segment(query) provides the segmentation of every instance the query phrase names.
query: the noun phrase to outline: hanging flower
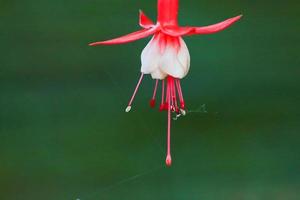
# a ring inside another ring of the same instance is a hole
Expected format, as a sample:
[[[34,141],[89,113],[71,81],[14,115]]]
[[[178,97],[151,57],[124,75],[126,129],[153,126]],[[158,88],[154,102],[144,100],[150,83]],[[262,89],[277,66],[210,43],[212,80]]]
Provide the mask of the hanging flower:
[[[130,112],[133,101],[145,74],[150,74],[152,78],[156,80],[152,97],[150,101],[150,106],[154,108],[157,89],[158,89],[159,81],[161,82],[161,101],[159,109],[161,111],[166,110],[168,118],[167,125],[167,148],[166,165],[170,166],[172,162],[170,146],[171,120],[171,112],[175,113],[178,115],[185,115],[185,104],[180,83],[180,79],[184,78],[188,73],[190,65],[190,57],[188,49],[182,37],[198,34],[211,34],[219,32],[227,28],[240,19],[242,15],[234,17],[213,25],[201,27],[186,26],[182,27],[178,25],[177,17],[178,11],[178,0],[158,0],[158,12],[157,23],[155,24],[140,10],[139,23],[143,29],[115,39],[92,43],[89,46],[104,45],[110,45],[127,43],[153,35],[151,40],[141,53],[141,74],[132,96],[125,111]]]

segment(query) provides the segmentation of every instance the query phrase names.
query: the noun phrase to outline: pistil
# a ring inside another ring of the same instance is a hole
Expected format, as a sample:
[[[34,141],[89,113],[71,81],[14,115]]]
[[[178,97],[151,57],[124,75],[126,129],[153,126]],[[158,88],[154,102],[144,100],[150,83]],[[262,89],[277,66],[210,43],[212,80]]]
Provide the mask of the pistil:
[[[173,77],[169,76],[167,78],[167,91],[168,113],[167,130],[167,147],[166,164],[169,168],[170,167],[172,163],[171,154],[171,134],[170,136],[171,132],[171,86],[173,81],[174,81]]]

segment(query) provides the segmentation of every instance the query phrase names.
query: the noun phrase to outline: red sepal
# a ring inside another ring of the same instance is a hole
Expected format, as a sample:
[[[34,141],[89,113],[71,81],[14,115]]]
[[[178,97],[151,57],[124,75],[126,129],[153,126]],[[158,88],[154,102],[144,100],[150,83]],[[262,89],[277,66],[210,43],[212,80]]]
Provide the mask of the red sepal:
[[[144,29],[131,33],[127,35],[123,36],[113,39],[105,41],[96,42],[88,44],[91,46],[104,45],[108,45],[121,44],[130,42],[144,38],[149,36],[155,33],[158,29],[158,27],[154,27],[150,29]]]
[[[228,19],[222,22],[212,25],[201,27],[186,27],[189,28],[194,28],[192,29],[194,30],[187,34],[189,35],[198,34],[211,34],[219,32],[229,27],[237,21],[243,16],[241,15],[231,18]]]
[[[151,28],[155,25],[154,24],[153,21],[144,14],[142,10],[140,10],[139,13],[139,25],[144,28],[146,29]]]

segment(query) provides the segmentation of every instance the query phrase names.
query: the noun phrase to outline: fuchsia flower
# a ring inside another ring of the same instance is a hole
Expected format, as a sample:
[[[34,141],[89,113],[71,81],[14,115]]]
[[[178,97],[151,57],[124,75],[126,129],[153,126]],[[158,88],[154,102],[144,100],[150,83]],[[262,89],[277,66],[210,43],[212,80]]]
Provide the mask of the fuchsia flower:
[[[170,166],[172,162],[171,156],[170,145],[171,117],[171,111],[179,115],[185,115],[185,104],[180,83],[180,79],[184,78],[188,73],[190,65],[190,57],[188,49],[182,37],[197,34],[212,34],[224,30],[240,19],[241,15],[234,17],[213,25],[201,27],[196,27],[186,26],[182,27],[178,25],[177,17],[178,11],[178,0],[158,0],[158,12],[157,23],[155,24],[140,10],[139,23],[143,29],[115,39],[92,43],[89,46],[104,45],[110,45],[127,43],[153,35],[151,40],[141,53],[141,76],[126,109],[126,113],[131,110],[132,103],[145,74],[151,74],[151,77],[156,80],[153,95],[150,101],[150,106],[155,107],[155,99],[159,81],[161,82],[161,96],[160,111],[166,110],[168,115],[167,136],[167,148],[166,165]]]

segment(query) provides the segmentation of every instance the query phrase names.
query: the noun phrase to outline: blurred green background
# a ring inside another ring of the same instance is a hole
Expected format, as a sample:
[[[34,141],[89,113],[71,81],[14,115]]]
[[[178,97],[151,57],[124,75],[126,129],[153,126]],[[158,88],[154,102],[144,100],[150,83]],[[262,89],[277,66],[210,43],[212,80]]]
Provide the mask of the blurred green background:
[[[148,77],[144,80],[131,113],[125,113],[124,109],[138,79],[140,66],[140,53],[150,38],[119,46],[89,47],[87,43],[118,36],[138,29],[138,9],[143,9],[151,18],[156,19],[156,1],[125,0],[0,0],[0,55],[0,200],[60,200],[125,199],[222,200],[300,200],[300,105],[300,66],[299,1],[293,0],[279,1],[197,0],[181,1],[179,19],[181,25],[208,25],[242,13],[245,17],[229,29],[217,34],[185,38],[191,54],[191,69],[189,74],[182,82],[187,107],[190,113],[185,117],[173,122],[172,133],[173,167],[165,168],[166,113],[160,113],[149,108],[148,103],[152,93],[153,81]]]

